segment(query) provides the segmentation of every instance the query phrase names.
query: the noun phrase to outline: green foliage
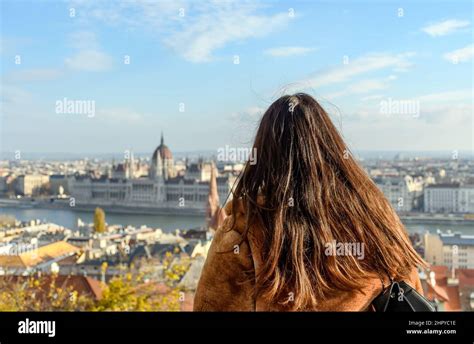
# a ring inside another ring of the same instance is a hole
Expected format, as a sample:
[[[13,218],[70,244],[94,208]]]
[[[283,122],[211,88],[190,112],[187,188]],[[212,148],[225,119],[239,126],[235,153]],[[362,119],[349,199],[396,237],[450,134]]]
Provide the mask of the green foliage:
[[[83,311],[87,310],[92,306],[93,302],[89,297],[81,295],[71,287],[57,284],[57,275],[53,274],[47,280],[34,276],[18,279],[11,277],[4,278],[0,283],[0,311]]]
[[[162,275],[163,283],[159,285],[153,282],[146,282],[141,274],[134,275],[130,272],[120,276],[115,277],[105,286],[102,299],[91,309],[94,311],[179,311],[183,300],[184,291],[178,287],[178,283],[187,271],[190,265],[188,260],[182,260],[179,262],[174,262],[174,256],[168,251],[162,263],[163,271]]]
[[[131,311],[179,311],[184,300],[184,291],[177,285],[189,267],[189,259],[176,260],[173,254],[167,253],[162,262],[162,279],[161,283],[145,280],[142,274],[134,274],[130,271],[113,278],[106,284],[102,284],[102,298],[97,301],[90,295],[80,295],[71,287],[66,287],[57,283],[57,275],[30,276],[25,278],[5,277],[0,280],[0,311]],[[101,269],[104,274],[107,269],[107,264],[103,264]]]
[[[129,273],[124,276],[114,278],[105,286],[101,300],[91,309],[94,311],[130,311],[147,310],[146,298],[145,298],[134,293],[134,284],[131,275]]]

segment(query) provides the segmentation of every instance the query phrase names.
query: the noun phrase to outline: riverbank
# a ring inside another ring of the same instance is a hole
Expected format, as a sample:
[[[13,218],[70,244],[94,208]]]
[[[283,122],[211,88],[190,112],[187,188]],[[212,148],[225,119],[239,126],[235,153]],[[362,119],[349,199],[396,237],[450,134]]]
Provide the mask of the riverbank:
[[[437,224],[441,223],[446,224],[471,224],[474,228],[474,218],[468,218],[463,215],[457,214],[433,214],[417,213],[419,214],[404,215],[400,215],[400,219],[406,224],[421,224],[419,223],[428,224]]]
[[[94,211],[95,207],[100,207],[108,213],[121,214],[152,215],[161,215],[166,216],[170,215],[177,216],[205,216],[206,209],[189,207],[185,206],[181,207],[163,207],[141,206],[135,206],[116,204],[72,204],[68,198],[61,199],[53,198],[55,199],[47,198],[38,199],[32,198],[10,199],[0,199],[0,207],[9,207],[25,209],[67,209],[75,211]]]
[[[117,204],[112,205],[106,204],[75,204],[72,206],[68,198],[61,199],[41,198],[30,198],[12,199],[0,198],[0,207],[11,207],[25,209],[35,208],[40,209],[58,209],[87,212],[93,211],[97,207],[103,208],[107,213],[116,214],[147,215],[180,216],[205,216],[205,209],[194,208],[185,206],[181,207],[159,207],[133,206]],[[461,214],[433,214],[419,213],[400,214],[400,219],[406,224],[470,224],[474,226],[474,216]]]
[[[177,229],[181,230],[199,228],[205,226],[205,216],[201,215],[146,214],[111,212],[106,211],[106,222],[111,225],[117,224],[118,225],[139,227],[143,225],[154,228],[160,228],[164,231],[171,232]],[[72,229],[76,229],[79,220],[86,223],[93,223],[93,207],[87,210],[69,207],[60,209],[56,208],[22,207],[13,205],[7,206],[0,204],[0,214],[8,215],[12,216],[21,221],[29,221],[34,219],[38,219],[48,222],[52,222]],[[435,217],[412,216],[408,218],[402,215],[401,219],[409,233],[422,233],[428,231],[434,233],[439,230],[458,232],[468,235],[474,235],[474,226],[472,222],[468,221],[460,221],[456,218],[442,219]]]
[[[166,232],[172,232],[178,229],[183,230],[200,228],[205,225],[205,216],[186,216],[164,215],[122,214],[106,212],[106,222],[110,225],[116,225],[140,227],[143,225],[153,228],[160,228]],[[5,215],[10,215],[20,221],[28,221],[36,219],[40,219],[44,222],[51,222],[72,229],[78,229],[78,222],[93,223],[94,212],[71,208],[65,209],[25,208],[13,207],[0,207],[0,214]]]

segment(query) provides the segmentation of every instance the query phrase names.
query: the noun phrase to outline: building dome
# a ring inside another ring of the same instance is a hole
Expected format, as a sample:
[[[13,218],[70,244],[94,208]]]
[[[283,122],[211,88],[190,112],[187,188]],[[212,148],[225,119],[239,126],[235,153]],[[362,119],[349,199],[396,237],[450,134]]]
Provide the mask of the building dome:
[[[156,148],[152,156],[152,160],[155,161],[157,160],[159,154],[162,160],[169,160],[173,159],[173,157],[170,149],[164,143],[163,133],[161,136],[161,141],[160,145]]]

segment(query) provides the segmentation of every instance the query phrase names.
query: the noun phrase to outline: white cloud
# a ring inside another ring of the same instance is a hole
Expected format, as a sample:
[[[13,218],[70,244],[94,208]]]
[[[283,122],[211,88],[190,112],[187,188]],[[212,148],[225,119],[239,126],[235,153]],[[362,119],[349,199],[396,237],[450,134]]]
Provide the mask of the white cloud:
[[[455,102],[459,102],[463,101],[469,103],[472,99],[472,89],[460,89],[458,90],[448,91],[423,95],[416,98],[423,102],[430,102],[439,103],[446,102],[450,103]]]
[[[177,52],[188,61],[193,62],[207,62],[212,60],[214,51],[230,43],[243,41],[247,39],[262,37],[267,35],[285,26],[290,19],[287,13],[281,13],[273,15],[260,15],[255,13],[257,7],[251,6],[244,6],[231,2],[222,7],[222,3],[212,11],[200,15],[181,26],[179,30],[175,30],[170,36],[164,39],[165,44]],[[238,55],[238,50],[234,53]]]
[[[386,89],[389,85],[389,83],[392,79],[389,77],[385,79],[367,79],[361,80],[350,85],[341,91],[328,94],[325,98],[332,99],[337,98],[343,96],[358,94],[364,94],[369,93],[373,91],[377,91]]]
[[[265,111],[265,109],[261,107],[257,106],[252,106],[254,107],[250,107],[245,110],[245,113],[252,117],[260,117]]]
[[[420,106],[421,113],[420,118],[424,119],[427,123],[450,124],[462,124],[464,125],[469,124],[472,119],[472,115],[473,109],[472,104],[425,104],[421,103]]]
[[[126,0],[111,1],[89,0],[69,0],[69,8],[76,8],[76,20],[83,24],[92,24],[94,20],[99,21],[111,26],[121,26],[132,30],[139,27],[143,27],[161,29],[170,23],[180,19],[178,17],[180,9],[184,9],[185,14],[190,13],[190,6],[194,4],[188,0],[159,1],[141,0],[128,1]]]
[[[63,71],[61,69],[51,68],[38,68],[36,69],[30,69],[20,70],[12,72],[5,77],[7,81],[16,82],[22,82],[41,81],[45,81],[57,79],[63,75]]]
[[[446,118],[440,118],[441,122],[436,122],[425,120],[427,114],[422,112],[419,118],[414,118],[411,116],[399,117],[401,116],[384,117],[383,120],[374,120],[374,116],[372,110],[368,120],[352,121],[346,121],[342,129],[344,136],[349,144],[359,150],[383,150],[412,151],[459,150],[459,151],[472,149],[472,128],[471,124],[472,120],[462,121],[458,121],[459,115],[456,111],[461,110],[463,114],[465,110],[461,109],[452,110],[452,113],[446,114]],[[450,120],[451,116],[455,116],[455,120]]]
[[[83,50],[85,51],[80,51],[75,55],[65,59],[65,65],[70,68],[76,70],[87,71],[91,71],[95,72],[98,71],[102,71],[110,69],[112,64],[112,60],[110,56],[103,52],[94,50]]]
[[[392,79],[386,78],[388,79],[370,79],[362,80],[351,85],[348,88],[349,91],[354,94],[359,94],[368,93],[373,91],[386,89],[388,86],[388,82]]]
[[[284,47],[278,47],[265,50],[265,54],[276,57],[283,57],[299,55],[305,55],[310,52],[314,51],[317,49],[311,47],[293,46],[286,46]]]
[[[230,118],[244,121],[249,120],[253,120],[260,119],[260,118],[264,113],[266,109],[262,107],[258,106],[250,106],[239,112],[235,112],[231,114]]]
[[[343,64],[322,70],[296,83],[293,87],[302,88],[318,88],[329,85],[336,84],[348,81],[356,77],[375,71],[388,69],[394,72],[406,71],[412,65],[409,59],[415,54],[410,52],[399,54],[370,54],[351,61],[347,64]],[[372,90],[377,89],[381,89],[382,84],[377,82],[371,81],[367,81],[365,85],[359,85],[361,91],[365,86],[365,89],[371,88]]]
[[[239,43],[249,39],[262,37],[282,28],[292,19],[285,11],[273,14],[264,14],[259,11],[263,6],[256,2],[222,1],[155,1],[138,0],[136,1],[125,1],[117,3],[72,1],[83,21],[89,21],[93,19],[98,20],[110,25],[120,26],[130,30],[141,28],[153,34],[168,47],[190,62],[207,62],[213,60],[213,55],[215,51],[231,43]],[[238,50],[234,54],[238,54]]]
[[[112,58],[102,50],[95,34],[95,33],[88,31],[79,31],[71,34],[70,37],[70,45],[77,50],[76,54],[65,59],[65,63],[66,67],[76,70],[96,72],[110,69],[113,63]]]
[[[444,59],[456,64],[456,63],[463,62],[467,62],[473,58],[474,52],[474,44],[470,44],[465,47],[446,53],[443,55]]]
[[[455,32],[461,29],[466,28],[470,25],[470,22],[466,20],[461,20],[452,19],[439,22],[423,27],[421,30],[433,37],[444,36]]]
[[[99,43],[97,37],[95,33],[90,31],[76,31],[69,35],[69,45],[76,49],[83,50],[100,49]]]
[[[4,106],[13,104],[17,105],[23,103],[27,100],[30,100],[32,97],[31,93],[21,88],[5,83],[1,83],[0,86],[0,101],[3,107]],[[5,107],[3,110],[5,111]]]
[[[416,101],[419,105],[420,115],[414,118],[411,114],[405,115],[390,115],[391,118],[405,119],[410,120],[441,124],[444,123],[459,123],[468,124],[471,119],[473,107],[472,106],[472,89],[459,89],[455,90],[419,95],[420,96],[413,95],[408,98],[404,97],[389,97],[392,101],[397,102]],[[350,114],[347,118],[351,120],[363,121],[380,122],[386,121],[388,117],[380,112],[380,102],[383,100],[388,101],[388,98],[375,95],[362,98],[363,103],[353,111]]]

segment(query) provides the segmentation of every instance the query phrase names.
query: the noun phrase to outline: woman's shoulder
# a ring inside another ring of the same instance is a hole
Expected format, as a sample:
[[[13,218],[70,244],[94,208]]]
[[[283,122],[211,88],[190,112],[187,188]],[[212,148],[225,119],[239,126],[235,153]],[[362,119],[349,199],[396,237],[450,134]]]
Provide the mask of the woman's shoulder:
[[[239,245],[243,241],[246,228],[246,222],[243,202],[239,199],[229,201],[224,207],[223,210],[225,214],[225,218],[223,223],[215,232],[213,241],[217,247],[218,251],[228,251],[233,249],[235,245]]]
[[[243,235],[244,225],[241,218],[242,212],[234,210],[227,204],[223,209],[227,215],[222,225],[216,230],[207,256],[198,285],[194,302],[194,309],[201,311],[221,311],[254,310],[254,304],[253,299],[249,296],[253,294],[254,264],[249,244],[247,240]]]
[[[249,205],[241,198],[237,198],[230,200],[224,207],[225,217],[224,224],[220,227],[225,231],[233,231],[237,233],[246,237],[255,234],[255,227],[258,227],[258,225],[254,219],[250,218],[248,209]],[[263,196],[259,196],[256,201],[258,206],[264,206],[264,201]]]
[[[215,231],[213,242],[215,242],[216,249],[221,252],[227,252],[239,249],[237,248],[246,246],[249,248],[256,249],[257,245],[261,242],[261,231],[255,221],[248,218],[248,213],[244,201],[240,198],[229,201],[224,207],[223,210],[226,216],[222,225]]]

